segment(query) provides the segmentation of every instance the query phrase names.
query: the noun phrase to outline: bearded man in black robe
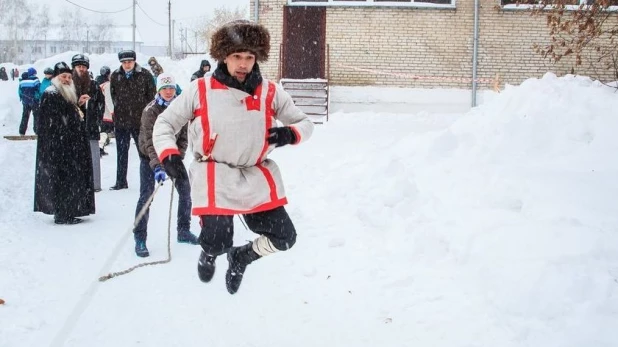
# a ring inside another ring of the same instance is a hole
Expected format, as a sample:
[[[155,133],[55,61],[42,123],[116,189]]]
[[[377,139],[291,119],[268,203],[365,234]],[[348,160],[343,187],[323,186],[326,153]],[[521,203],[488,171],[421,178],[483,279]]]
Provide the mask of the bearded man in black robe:
[[[78,99],[72,77],[72,70],[65,62],[59,62],[54,67],[54,76],[51,81],[52,85],[44,93],[41,99],[38,121],[37,157],[36,162],[35,192],[34,211],[54,215],[54,223],[59,224],[77,224],[83,221],[77,217],[95,214],[95,205],[92,164],[89,141],[83,114],[79,107],[87,102],[88,96],[84,95]]]

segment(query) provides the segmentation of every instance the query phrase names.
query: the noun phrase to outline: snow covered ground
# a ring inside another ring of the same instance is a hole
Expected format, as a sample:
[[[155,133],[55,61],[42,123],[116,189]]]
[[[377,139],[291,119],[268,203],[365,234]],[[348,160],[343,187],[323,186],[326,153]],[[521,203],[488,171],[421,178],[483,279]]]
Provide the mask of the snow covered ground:
[[[317,126],[313,138],[302,146],[279,148],[273,153],[282,170],[290,202],[287,208],[300,234],[295,248],[250,264],[239,293],[233,296],[225,291],[224,276],[228,262],[221,256],[213,283],[202,284],[195,273],[199,247],[171,242],[173,261],[165,265],[146,267],[102,283],[97,280],[104,273],[123,270],[144,260],[135,257],[130,233],[138,191],[138,160],[133,146],[130,153],[129,190],[97,192],[97,213],[78,226],[54,226],[51,216],[32,213],[35,141],[0,141],[0,296],[7,304],[0,306],[0,346],[241,346],[252,347],[327,346],[382,347],[417,346],[454,347],[584,346],[611,347],[618,342],[618,220],[618,167],[618,95],[611,89],[584,77],[547,75],[495,93],[485,93],[482,106],[455,114],[450,106],[440,110],[439,104],[451,102],[456,91],[365,88],[341,88],[338,98],[398,102],[397,106],[351,111],[338,104],[328,124]],[[151,209],[148,244],[152,261],[166,258],[170,184],[159,191]],[[21,111],[16,91],[17,82],[0,82],[0,134],[16,134]],[[199,58],[177,62],[161,59],[162,67],[176,75],[182,86],[199,64]],[[102,161],[104,188],[114,184],[116,155],[113,144]],[[94,73],[103,65],[118,66],[114,56],[92,56]],[[235,242],[239,244],[255,237],[238,222]],[[70,61],[70,53],[35,65],[39,72],[59,59]],[[401,103],[410,103],[410,113],[401,113]],[[200,231],[195,218],[193,232]]]

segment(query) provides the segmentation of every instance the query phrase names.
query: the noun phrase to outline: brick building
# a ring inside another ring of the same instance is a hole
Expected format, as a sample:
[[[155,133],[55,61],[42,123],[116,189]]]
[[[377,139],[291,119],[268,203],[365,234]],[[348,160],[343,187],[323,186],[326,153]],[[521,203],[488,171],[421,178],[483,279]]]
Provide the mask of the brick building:
[[[272,36],[271,58],[261,68],[264,74],[272,78],[328,78],[332,85],[382,85],[408,87],[447,87],[470,88],[473,68],[474,0],[389,0],[251,0],[250,15],[269,28]],[[500,76],[501,83],[517,84],[528,78],[541,76],[548,71],[561,75],[571,72],[569,58],[555,65],[532,50],[533,43],[543,44],[549,41],[545,16],[530,16],[530,11],[498,0],[480,0],[477,76],[480,80],[478,88],[489,88],[496,75]],[[577,70],[580,75],[599,76],[583,67]],[[612,76],[609,70],[602,78],[610,80]],[[257,1],[259,12],[254,10]],[[411,78],[418,75],[424,78]]]

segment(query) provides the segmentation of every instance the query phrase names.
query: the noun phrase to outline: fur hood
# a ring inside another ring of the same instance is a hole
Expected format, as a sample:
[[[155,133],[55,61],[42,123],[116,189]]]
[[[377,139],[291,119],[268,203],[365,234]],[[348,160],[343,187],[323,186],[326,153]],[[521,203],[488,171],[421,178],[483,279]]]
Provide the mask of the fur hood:
[[[210,56],[218,61],[223,61],[230,54],[237,52],[249,51],[255,54],[257,62],[262,62],[268,59],[270,48],[270,35],[267,29],[262,25],[246,20],[236,20],[225,24],[221,27],[212,35],[210,49]]]

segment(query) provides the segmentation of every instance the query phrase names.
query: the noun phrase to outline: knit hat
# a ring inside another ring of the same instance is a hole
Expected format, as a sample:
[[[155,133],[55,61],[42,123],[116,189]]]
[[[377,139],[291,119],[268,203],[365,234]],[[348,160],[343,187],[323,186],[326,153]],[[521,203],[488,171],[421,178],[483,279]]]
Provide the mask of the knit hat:
[[[256,55],[257,62],[267,61],[270,48],[270,35],[267,29],[263,26],[254,22],[246,20],[236,20],[225,24],[216,31],[211,37],[210,56],[218,61],[223,61],[229,55],[233,53],[240,52],[249,51]]]
[[[176,88],[176,84],[175,79],[171,74],[167,73],[162,73],[158,75],[156,87],[158,92],[163,88],[167,88],[171,87],[172,88]]]
[[[135,61],[136,59],[136,55],[135,51],[131,50],[124,50],[118,53],[118,58],[120,62],[129,61]]]
[[[59,62],[54,65],[54,77],[55,77],[63,73],[67,73],[72,74],[72,70],[69,66],[69,65],[64,62]]]

